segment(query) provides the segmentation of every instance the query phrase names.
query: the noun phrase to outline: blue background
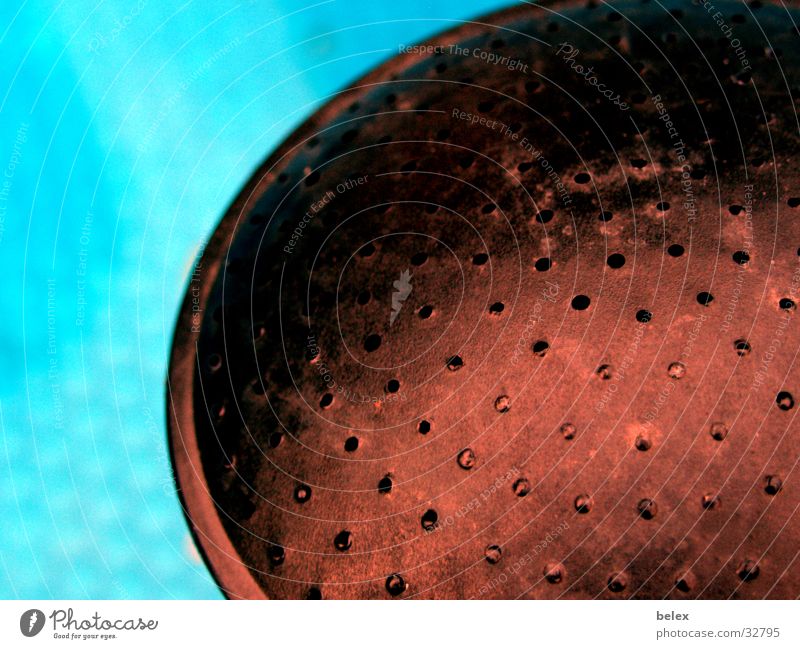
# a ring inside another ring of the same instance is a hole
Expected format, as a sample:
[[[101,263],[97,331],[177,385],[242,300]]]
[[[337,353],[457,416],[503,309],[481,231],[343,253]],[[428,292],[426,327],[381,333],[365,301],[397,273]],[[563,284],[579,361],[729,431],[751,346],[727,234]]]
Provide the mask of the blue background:
[[[406,45],[503,5],[495,0],[285,2],[207,2],[4,0],[0,5],[0,267],[3,288],[0,324],[0,598],[213,598],[221,595],[196,553],[172,484],[165,428],[165,378],[173,326],[194,257],[227,206],[260,161],[327,97]]]

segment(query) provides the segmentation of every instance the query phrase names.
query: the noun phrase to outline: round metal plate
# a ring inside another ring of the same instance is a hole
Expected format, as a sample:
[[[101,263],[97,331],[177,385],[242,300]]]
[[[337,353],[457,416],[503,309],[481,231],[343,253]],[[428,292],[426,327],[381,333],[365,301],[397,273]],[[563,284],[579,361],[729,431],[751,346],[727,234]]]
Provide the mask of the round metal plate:
[[[194,270],[176,330],[169,384],[171,446],[181,495],[199,545],[222,589],[233,598],[772,598],[800,596],[797,396],[800,392],[796,303],[800,277],[800,183],[798,177],[798,12],[779,3],[715,1],[712,12],[701,2],[554,3],[526,5],[465,24],[389,61],[320,110],[264,163],[223,218]]]

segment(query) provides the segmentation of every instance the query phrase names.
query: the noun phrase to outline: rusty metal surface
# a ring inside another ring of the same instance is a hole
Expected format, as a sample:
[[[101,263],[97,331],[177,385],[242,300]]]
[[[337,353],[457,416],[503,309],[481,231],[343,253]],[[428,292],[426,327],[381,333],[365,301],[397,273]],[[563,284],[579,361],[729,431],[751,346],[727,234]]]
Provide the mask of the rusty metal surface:
[[[800,195],[797,115],[800,12],[779,5],[717,1],[713,13],[701,3],[550,4],[519,7],[458,28],[390,61],[323,108],[263,164],[220,224],[193,276],[177,327],[169,384],[171,443],[182,496],[202,551],[222,587],[230,597],[311,598],[793,598],[800,595],[797,396],[800,392],[796,303],[800,276]]]

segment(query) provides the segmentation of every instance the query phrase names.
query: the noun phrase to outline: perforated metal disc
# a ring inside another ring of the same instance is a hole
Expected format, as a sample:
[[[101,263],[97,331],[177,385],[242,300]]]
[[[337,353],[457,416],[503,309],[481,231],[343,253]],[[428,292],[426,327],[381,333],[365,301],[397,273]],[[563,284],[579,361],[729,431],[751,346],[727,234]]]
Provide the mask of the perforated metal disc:
[[[800,479],[796,395],[800,395],[798,297],[800,282],[800,202],[798,118],[799,13],[780,4],[714,1],[716,16],[699,2],[525,5],[460,27],[393,59],[320,110],[263,164],[223,219],[195,270],[178,323],[170,373],[170,430],[177,477],[188,516],[211,569],[228,596],[284,598],[780,598],[800,596]]]

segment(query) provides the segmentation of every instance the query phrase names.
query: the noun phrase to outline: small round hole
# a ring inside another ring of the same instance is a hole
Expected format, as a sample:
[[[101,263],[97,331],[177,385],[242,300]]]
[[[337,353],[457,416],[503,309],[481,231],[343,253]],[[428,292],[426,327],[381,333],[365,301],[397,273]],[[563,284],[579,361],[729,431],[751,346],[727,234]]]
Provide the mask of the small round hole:
[[[498,315],[502,313],[504,309],[504,304],[501,302],[496,302],[489,306],[489,310],[490,314],[494,315]]]
[[[422,515],[421,520],[421,525],[425,531],[432,531],[436,526],[438,519],[438,515],[436,511],[432,509],[429,509]]]
[[[532,348],[533,353],[537,356],[541,357],[545,356],[549,349],[549,345],[545,340],[540,340],[533,343]]]
[[[300,484],[295,487],[294,494],[294,498],[296,502],[300,503],[304,503],[311,499],[312,491],[309,486],[304,484]]]
[[[639,309],[636,314],[636,320],[641,323],[647,323],[651,321],[652,317],[652,313],[645,309]]]
[[[652,520],[657,515],[657,505],[652,499],[646,498],[639,501],[637,505],[637,509],[639,516],[645,520]]]
[[[696,298],[698,303],[704,306],[709,306],[713,302],[714,298],[712,294],[704,291],[697,294]]]
[[[547,563],[543,569],[543,575],[547,582],[551,584],[559,584],[563,579],[565,572],[563,565],[559,563]]]
[[[373,352],[379,348],[381,343],[381,336],[377,334],[370,334],[365,340],[364,347],[367,352]]]
[[[500,395],[495,401],[494,406],[496,411],[501,413],[505,413],[509,411],[511,406],[510,397],[506,395]]]
[[[359,441],[357,437],[351,436],[345,440],[344,447],[345,452],[354,452],[358,449],[359,445]]]
[[[572,300],[571,305],[574,310],[585,310],[589,307],[590,303],[590,298],[585,295],[576,295]]]
[[[585,184],[589,183],[590,179],[590,175],[584,172],[580,172],[574,176],[574,179],[577,184]]]
[[[686,368],[684,364],[680,362],[672,362],[668,367],[668,377],[675,379],[680,379],[684,377],[686,373]]]
[[[665,201],[664,201],[657,203],[656,208],[658,211],[665,212],[669,210],[670,208],[670,203]]]
[[[359,305],[366,305],[371,299],[371,292],[368,290],[362,290],[357,296],[356,300]]]
[[[776,401],[778,408],[782,410],[787,411],[793,408],[794,402],[792,394],[787,391],[781,391],[777,394]]]
[[[540,272],[544,272],[548,271],[551,267],[551,259],[547,257],[544,257],[537,259],[534,265],[536,270]]]
[[[609,576],[607,580],[607,586],[608,590],[614,593],[618,593],[624,591],[627,586],[628,580],[627,576],[623,571]]]
[[[525,89],[527,93],[533,93],[537,91],[541,87],[541,83],[536,80],[530,80],[525,82]]]
[[[739,339],[734,342],[734,348],[739,356],[745,356],[749,354],[751,350],[751,345],[744,339]]]
[[[596,373],[598,377],[602,380],[610,380],[613,376],[613,370],[610,364],[602,364],[597,368]]]
[[[607,258],[607,263],[610,268],[614,269],[618,269],[625,265],[625,256],[619,253],[614,253]]]
[[[554,213],[552,210],[546,209],[539,212],[536,217],[537,222],[544,224],[547,223],[553,219]]]
[[[464,364],[463,360],[460,356],[456,355],[449,358],[447,362],[447,368],[452,372],[458,371],[462,368]]]
[[[684,247],[679,244],[673,244],[668,247],[667,251],[670,256],[675,257],[681,257],[684,253]]]
[[[794,301],[789,298],[782,298],[779,302],[779,306],[782,310],[789,311],[794,310],[796,306]]]
[[[279,566],[283,564],[285,559],[285,549],[281,546],[277,544],[272,544],[269,548],[267,554],[268,554],[268,558],[272,566],[275,567]]]
[[[419,319],[426,319],[430,318],[433,312],[433,308],[429,305],[425,305],[419,309],[418,314]]]
[[[324,409],[328,408],[332,405],[334,398],[331,393],[325,393],[320,400],[320,407]]]
[[[477,266],[484,265],[488,260],[488,254],[484,253],[479,253],[473,256],[472,263]]]
[[[339,532],[334,539],[334,546],[337,550],[341,552],[345,552],[349,550],[352,546],[352,535],[348,530],[344,530]]]
[[[782,479],[776,475],[769,475],[765,477],[765,485],[764,490],[768,495],[773,496],[777,494],[781,489],[783,485]]]
[[[407,586],[405,581],[401,575],[397,574],[393,574],[386,578],[385,586],[388,593],[394,597],[401,595],[406,590]]]
[[[527,496],[530,492],[531,488],[529,481],[525,478],[519,478],[513,483],[512,488],[514,494],[518,497],[523,497]]]
[[[395,379],[390,379],[387,383],[385,388],[387,393],[393,394],[398,392],[400,388],[400,384],[399,380]]]
[[[501,560],[502,556],[502,551],[500,546],[492,544],[486,547],[484,551],[484,556],[487,562],[492,565],[496,564]]]
[[[390,476],[386,475],[379,481],[377,489],[380,494],[387,494],[391,492],[393,486],[393,482]]]
[[[740,563],[737,569],[737,576],[744,582],[749,582],[755,580],[759,575],[760,569],[756,561],[751,559],[746,559]]]
[[[592,508],[593,504],[591,499],[589,495],[585,494],[581,494],[576,497],[574,502],[574,506],[576,511],[581,514],[586,514],[590,512]]]
[[[413,255],[410,260],[412,265],[417,266],[422,266],[428,259],[428,254],[424,252],[420,252]]]
[[[464,169],[471,167],[474,162],[474,155],[467,153],[462,155],[459,159],[458,163],[461,168]]]
[[[746,265],[750,260],[749,254],[745,251],[737,251],[733,253],[732,258],[734,262],[740,265]]]
[[[431,429],[431,423],[426,420],[421,420],[417,426],[417,430],[419,433],[424,435],[429,433]]]
[[[466,448],[459,453],[457,457],[457,462],[459,466],[463,469],[468,470],[474,467],[476,463],[476,457],[474,452],[471,448]]]
[[[728,429],[726,425],[722,422],[713,422],[710,426],[709,432],[712,438],[716,441],[723,441],[727,437],[728,433]]]

